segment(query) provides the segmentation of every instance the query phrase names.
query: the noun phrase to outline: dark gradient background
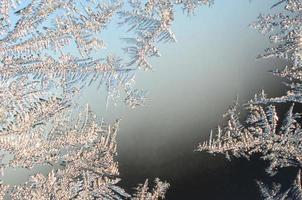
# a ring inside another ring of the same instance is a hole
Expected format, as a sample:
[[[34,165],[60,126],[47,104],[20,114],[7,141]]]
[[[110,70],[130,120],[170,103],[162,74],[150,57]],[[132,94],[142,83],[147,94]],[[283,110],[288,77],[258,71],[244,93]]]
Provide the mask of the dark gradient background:
[[[180,12],[175,16],[176,20],[174,30],[178,39],[178,43],[160,45],[162,57],[152,60],[154,71],[140,72],[137,77],[137,87],[148,90],[149,99],[146,106],[131,110],[122,105],[105,107],[105,96],[95,92],[95,88],[88,89],[83,97],[83,102],[89,102],[93,109],[107,121],[111,122],[118,117],[122,119],[118,139],[118,157],[121,179],[120,185],[130,192],[147,178],[152,182],[156,176],[172,184],[167,194],[167,200],[184,200],[197,199],[208,200],[259,199],[259,194],[254,179],[265,176],[263,168],[266,163],[256,162],[249,162],[239,159],[229,162],[222,156],[214,156],[206,153],[194,152],[199,142],[206,140],[210,131],[223,122],[222,115],[238,94],[241,104],[253,97],[254,93],[264,89],[271,96],[278,96],[284,93],[285,89],[280,79],[273,77],[268,71],[285,63],[280,60],[256,60],[257,55],[270,45],[267,38],[248,26],[262,12],[268,12],[273,1],[256,0],[251,2],[247,0],[227,0],[216,2],[211,8],[205,7],[196,11],[195,16],[188,17]],[[20,170],[6,170],[6,174],[3,180],[7,183],[25,182],[27,175],[40,170],[30,171]],[[119,48],[122,42],[111,39],[123,36],[121,32],[109,30],[103,35],[109,42],[106,46]]]
[[[273,77],[268,71],[285,63],[280,60],[256,60],[257,55],[270,45],[263,35],[248,27],[249,23],[255,20],[259,13],[268,11],[270,6],[262,1],[255,1],[251,2],[238,0],[218,2],[211,8],[201,9],[195,16],[188,19],[184,18],[184,23],[180,25],[182,29],[175,27],[178,38],[178,43],[162,49],[163,57],[155,62],[156,71],[151,78],[147,78],[151,102],[146,106],[130,113],[128,118],[123,121],[118,139],[119,143],[119,161],[122,180],[121,185],[131,191],[138,182],[143,182],[147,177],[151,182],[156,176],[171,183],[171,187],[166,195],[168,200],[180,200],[195,199],[212,200],[216,199],[223,200],[251,200],[260,199],[255,179],[266,177],[264,170],[265,164],[260,162],[249,162],[240,159],[229,162],[222,156],[213,156],[206,153],[193,152],[199,142],[206,139],[211,129],[215,129],[217,124],[222,123],[222,115],[238,94],[241,103],[253,97],[254,93],[264,89],[272,96],[278,96],[285,93],[280,79]],[[146,78],[142,82],[146,82]]]

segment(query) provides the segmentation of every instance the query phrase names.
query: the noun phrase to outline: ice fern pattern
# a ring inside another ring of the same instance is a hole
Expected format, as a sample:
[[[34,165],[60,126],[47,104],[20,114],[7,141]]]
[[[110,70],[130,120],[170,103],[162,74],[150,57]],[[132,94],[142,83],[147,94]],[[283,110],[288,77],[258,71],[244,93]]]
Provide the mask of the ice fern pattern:
[[[159,179],[155,179],[155,186],[153,190],[149,192],[148,181],[147,179],[144,184],[139,185],[136,189],[137,191],[134,195],[133,200],[143,200],[141,199],[150,200],[159,199],[164,199],[165,195],[166,192],[169,187],[169,184],[165,182],[161,182]]]
[[[124,38],[124,40],[130,45],[126,47],[125,46],[124,51],[132,57],[128,65],[137,64],[138,67],[145,69],[149,69],[152,67],[147,59],[156,56],[160,56],[159,50],[156,46],[156,43],[161,42],[175,42],[176,40],[174,33],[171,29],[172,23],[174,20],[174,7],[178,5],[182,6],[183,10],[189,13],[193,12],[199,5],[211,5],[213,1],[209,0],[183,0],[185,1],[178,0],[174,1],[170,0],[150,0],[146,2],[143,2],[139,0],[131,0],[131,10],[123,10],[118,13],[121,18],[121,24],[125,24],[129,26],[128,32],[133,31],[136,37],[132,38]]]
[[[295,105],[302,103],[302,95],[301,84],[302,78],[301,74],[302,64],[302,2],[299,0],[281,0],[272,5],[272,10],[276,7],[284,6],[284,10],[280,13],[265,15],[261,14],[256,22],[252,23],[251,27],[255,28],[262,33],[269,35],[269,39],[275,44],[258,57],[263,58],[275,57],[287,60],[289,64],[281,70],[277,69],[272,72],[275,76],[284,78],[288,87],[288,91],[285,95],[280,97],[270,98],[262,91],[244,105],[248,113],[245,121],[241,121],[239,116],[238,101],[236,101],[234,106],[230,107],[225,115],[227,122],[223,128],[219,127],[216,135],[211,132],[209,140],[198,146],[198,151],[206,151],[215,154],[225,154],[227,158],[236,157],[244,157],[249,158],[254,155],[260,155],[261,159],[269,161],[270,164],[266,171],[271,175],[276,174],[281,168],[292,167],[298,169],[297,179],[292,183],[292,187],[287,190],[280,190],[280,186],[276,184],[272,188],[261,183],[259,185],[264,199],[302,199],[301,178],[300,171],[302,167],[302,142],[301,113],[295,110]],[[279,105],[291,104],[285,116],[281,116],[276,112]]]
[[[198,6],[211,4],[210,0],[131,0],[127,1],[103,0],[0,0],[0,171],[2,175],[6,168],[33,168],[38,165],[48,165],[53,166],[53,170],[46,176],[38,173],[30,177],[26,183],[17,186],[0,183],[0,200],[5,199],[124,199],[151,200],[164,199],[169,184],[156,179],[154,189],[149,192],[148,181],[137,188],[137,193],[133,195],[128,194],[117,185],[119,181],[118,162],[114,159],[117,152],[115,139],[118,129],[118,120],[112,125],[107,124],[95,115],[88,105],[84,106],[79,103],[84,88],[95,84],[100,91],[105,89],[107,96],[107,103],[116,103],[119,98],[124,96],[124,101],[131,109],[144,105],[146,101],[146,91],[134,88],[136,74],[139,69],[148,69],[152,67],[148,59],[154,56],[159,56],[159,51],[156,46],[160,42],[172,42],[177,41],[171,27],[174,20],[174,13],[179,6],[188,14],[194,13]],[[126,41],[124,50],[128,56],[117,56],[104,54],[101,50],[105,48],[106,44],[102,37],[103,32],[113,21],[118,23],[129,30],[124,39]]]

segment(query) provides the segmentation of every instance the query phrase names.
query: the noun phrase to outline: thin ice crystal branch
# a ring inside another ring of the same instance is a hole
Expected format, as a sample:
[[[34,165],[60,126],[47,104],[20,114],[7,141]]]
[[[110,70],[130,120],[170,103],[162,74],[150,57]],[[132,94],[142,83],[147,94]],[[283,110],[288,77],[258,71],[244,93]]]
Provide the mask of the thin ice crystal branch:
[[[6,190],[10,187],[7,185],[2,185],[0,181],[0,200],[4,200],[5,193],[8,191]]]
[[[131,59],[128,65],[136,64],[140,68],[147,70],[152,68],[148,58],[161,56],[160,55],[159,51],[155,43],[164,42],[164,43],[171,42],[176,42],[176,38],[171,28],[174,20],[174,10],[177,5],[181,5],[186,13],[192,13],[198,6],[203,5],[211,5],[212,1],[210,0],[175,0],[177,1],[169,0],[149,0],[145,1],[135,0],[129,0],[131,6],[131,10],[123,10],[118,13],[121,19],[120,24],[127,24],[129,27],[128,32],[134,32],[136,37],[124,38],[124,40],[130,45],[124,48],[125,52],[130,55]]]
[[[280,184],[273,183],[272,186],[267,185],[262,182],[258,181],[257,181],[262,197],[265,200],[284,200],[288,199],[301,200],[302,198],[302,196],[300,190],[301,190],[299,184],[296,182],[292,184],[290,188],[286,189],[282,188],[282,185]]]
[[[158,179],[155,179],[155,186],[152,191],[149,191],[148,180],[146,180],[144,184],[139,185],[136,189],[137,191],[134,195],[132,199],[135,200],[152,200],[163,199],[165,198],[165,194],[170,185],[166,182],[162,182]]]
[[[284,192],[281,192],[281,184],[273,184],[271,188],[267,185],[261,182],[257,182],[258,185],[262,195],[262,198],[265,200],[286,200],[284,199],[288,198],[289,189]]]
[[[141,90],[135,89],[133,90],[128,90],[127,93],[127,97],[125,99],[125,103],[131,108],[136,108],[136,107],[144,105],[146,100],[146,92]]]

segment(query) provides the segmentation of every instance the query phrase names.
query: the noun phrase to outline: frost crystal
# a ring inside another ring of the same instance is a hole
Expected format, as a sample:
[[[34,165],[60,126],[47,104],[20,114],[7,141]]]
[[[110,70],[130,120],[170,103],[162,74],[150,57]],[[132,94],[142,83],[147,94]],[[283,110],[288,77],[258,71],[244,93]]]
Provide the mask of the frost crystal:
[[[261,159],[270,161],[270,165],[266,172],[272,175],[278,172],[279,168],[292,167],[299,169],[299,173],[297,179],[289,190],[280,192],[278,188],[273,189],[272,191],[265,186],[260,186],[264,199],[301,199],[302,195],[300,176],[300,171],[302,164],[302,142],[301,113],[294,111],[295,104],[302,103],[302,92],[301,88],[302,60],[302,2],[299,0],[282,0],[273,5],[273,8],[280,5],[285,5],[284,12],[271,15],[260,15],[257,22],[250,25],[261,32],[269,35],[270,40],[274,43],[273,47],[266,49],[264,54],[262,54],[258,57],[276,57],[288,60],[291,65],[283,67],[283,70],[274,70],[272,74],[285,78],[287,81],[286,85],[289,87],[287,94],[281,97],[272,98],[268,98],[263,90],[260,94],[256,94],[254,98],[247,103],[246,108],[248,112],[248,116],[244,122],[240,122],[237,103],[227,111],[226,117],[228,118],[227,125],[223,128],[218,127],[218,132],[216,136],[210,135],[209,141],[199,145],[198,150],[224,154],[230,159],[230,156],[250,158],[253,155],[261,155]],[[284,117],[277,113],[276,109],[280,104],[291,103],[291,105]]]
[[[266,200],[284,200],[286,199],[289,192],[289,190],[285,191],[286,192],[281,192],[281,184],[273,184],[272,188],[271,188],[263,183],[261,182],[257,182],[260,190],[262,194],[263,199]]]
[[[111,0],[106,1],[68,0],[0,0],[0,171],[1,177],[6,169],[15,167],[32,168],[38,165],[48,165],[53,166],[53,170],[46,176],[39,174],[35,174],[24,184],[17,186],[0,184],[0,198],[22,199],[122,199],[132,197],[116,184],[119,182],[118,166],[114,156],[117,155],[115,138],[118,128],[118,121],[111,126],[99,121],[95,114],[87,107],[83,109],[78,100],[81,96],[84,87],[95,84],[100,88],[106,88],[108,100],[115,102],[122,94],[126,95],[124,102],[131,108],[143,105],[146,99],[144,91],[133,88],[136,73],[139,68],[151,68],[147,58],[160,55],[155,45],[159,42],[172,42],[176,40],[171,28],[174,17],[174,7],[180,5],[187,13],[191,13],[200,5],[207,5],[211,2],[207,0],[166,1],[162,0],[130,0],[126,2]],[[115,16],[121,25],[130,26],[131,38],[124,39],[132,46],[124,48],[130,56],[130,62],[124,61],[119,56],[103,55],[101,51],[107,43],[101,37],[104,29],[109,26]],[[132,198],[141,200],[150,199],[163,199],[169,184],[156,180],[156,185],[152,192],[138,188],[138,193]],[[146,181],[144,188],[148,186]]]
[[[148,184],[148,180],[145,181],[145,183],[140,185],[136,188],[137,190],[136,194],[134,194],[133,200],[149,200],[164,199],[165,197],[166,190],[169,188],[169,184],[165,182],[161,182],[159,179],[155,179],[155,186],[151,193],[149,190]]]
[[[155,45],[156,43],[161,42],[175,42],[176,40],[175,36],[171,29],[174,18],[174,7],[178,5],[182,5],[183,9],[189,13],[193,12],[199,5],[210,5],[212,1],[210,0],[163,0],[149,0],[145,2],[137,0],[130,0],[130,4],[132,9],[128,10],[123,10],[119,12],[119,15],[122,19],[121,24],[127,24],[129,27],[128,31],[134,31],[136,38],[124,38],[124,40],[130,45],[123,50],[131,56],[131,61],[127,64],[130,65],[136,64],[141,68],[146,69],[150,69],[152,65],[148,62],[147,58],[156,56],[160,56],[159,51]]]
[[[63,135],[54,135],[47,144],[40,143],[39,153],[36,153],[29,164],[36,162],[42,162],[38,158],[43,158],[49,162],[55,162],[60,160],[61,165],[66,165],[64,169],[58,169],[52,172],[46,177],[40,174],[31,177],[28,183],[22,186],[17,186],[13,188],[11,193],[12,199],[36,199],[40,198],[45,199],[119,199],[130,196],[124,190],[114,185],[119,181],[117,164],[114,160],[114,156],[116,152],[115,136],[118,128],[118,121],[112,127],[101,124],[98,125],[94,120],[89,118],[94,118],[88,110],[82,122],[69,127],[69,131]],[[89,137],[89,143],[84,140]],[[22,158],[17,158],[19,162],[22,161]],[[61,122],[61,126],[67,126]],[[59,130],[63,127],[54,128]]]

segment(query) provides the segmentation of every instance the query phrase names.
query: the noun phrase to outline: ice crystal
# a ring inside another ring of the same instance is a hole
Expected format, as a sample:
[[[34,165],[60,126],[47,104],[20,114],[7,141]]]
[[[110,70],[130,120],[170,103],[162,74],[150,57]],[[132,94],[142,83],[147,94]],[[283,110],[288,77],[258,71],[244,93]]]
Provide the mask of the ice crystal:
[[[32,176],[27,184],[14,187],[11,192],[12,199],[36,199],[40,198],[45,199],[119,199],[130,196],[124,190],[114,185],[119,181],[117,164],[113,157],[116,153],[116,146],[115,137],[118,127],[118,121],[112,126],[106,126],[103,124],[97,124],[93,120],[89,120],[91,113],[87,112],[81,124],[80,122],[68,128],[69,132],[59,136],[60,132],[52,134],[51,142],[43,143],[42,139],[36,139],[32,142],[39,142],[39,150],[33,150],[34,154],[32,159],[26,161],[30,164],[43,161],[42,159],[52,162],[58,161],[67,166],[63,169],[58,169],[52,172],[46,177],[40,174]],[[10,162],[14,164],[19,162],[24,163],[22,160],[26,155],[21,155],[16,158],[16,162]],[[57,132],[64,127],[56,127],[57,130],[52,129],[53,132]],[[57,122],[62,126],[67,126],[62,122]],[[84,139],[89,137],[89,143]]]
[[[159,55],[156,45],[159,42],[172,42],[176,40],[171,28],[174,17],[174,7],[180,5],[186,13],[192,13],[199,5],[208,5],[212,2],[205,0],[166,1],[162,0],[131,0],[123,2],[116,0],[100,1],[76,0],[0,0],[0,170],[1,176],[6,169],[15,167],[32,168],[38,165],[60,166],[58,170],[54,167],[47,177],[41,174],[35,174],[24,184],[17,186],[0,184],[0,199],[6,197],[14,199],[120,199],[131,198],[143,200],[152,199],[163,199],[169,184],[155,179],[155,187],[152,192],[142,189],[147,187],[146,181],[143,188],[139,187],[137,193],[132,197],[117,185],[119,178],[118,166],[114,156],[117,155],[115,138],[118,128],[118,121],[111,125],[107,125],[98,119],[88,106],[84,108],[80,105],[78,100],[82,94],[83,88],[95,84],[100,88],[106,88],[108,102],[116,103],[119,96],[126,95],[124,101],[131,109],[144,104],[146,100],[145,91],[134,88],[135,76],[138,68],[151,68],[148,58]],[[110,25],[114,17],[118,18],[121,25],[130,26],[132,37],[124,39],[132,45],[124,49],[130,56],[130,62],[121,59],[122,56],[105,55],[99,56],[106,43],[101,36],[104,29]]]
[[[8,185],[2,185],[0,182],[0,200],[4,200],[5,192],[6,194],[7,190],[9,187]]]
[[[262,194],[263,199],[266,200],[284,200],[286,199],[289,192],[289,190],[288,190],[285,192],[281,192],[281,184],[273,184],[272,188],[271,188],[263,183],[261,182],[257,182],[260,190]]]
[[[302,165],[302,142],[301,113],[294,111],[295,104],[302,103],[301,77],[302,61],[302,2],[299,0],[282,0],[271,6],[273,8],[277,6],[284,5],[284,12],[275,14],[265,15],[261,14],[256,22],[250,25],[263,33],[268,34],[273,46],[265,50],[265,52],[258,57],[262,58],[275,57],[288,60],[290,64],[281,70],[274,70],[273,75],[279,76],[287,80],[286,84],[289,88],[285,96],[273,98],[268,98],[263,90],[245,105],[248,113],[245,121],[241,122],[238,111],[238,102],[227,111],[226,116],[228,120],[226,126],[222,128],[218,127],[218,132],[214,137],[211,131],[210,140],[199,145],[198,150],[224,154],[229,158],[233,157],[244,157],[249,158],[253,155],[260,155],[262,160],[268,160],[270,164],[267,170],[269,174],[274,175],[279,169],[287,167],[293,167],[301,169]],[[265,199],[301,199],[302,194],[300,176],[300,170],[298,176],[298,181],[287,191],[281,191],[277,188],[271,190],[267,187],[260,184],[261,191]],[[277,113],[276,109],[280,104],[291,103],[291,105],[284,117]]]
[[[224,153],[239,157],[243,156],[249,158],[252,154],[261,153],[262,159],[269,160],[271,165],[268,169],[268,172],[273,173],[279,168],[291,166],[299,167],[301,164],[301,142],[302,132],[301,127],[297,121],[301,116],[298,114],[293,113],[293,104],[282,121],[280,128],[277,127],[279,122],[275,107],[271,105],[269,106],[251,105],[247,107],[249,114],[243,126],[238,118],[237,107],[235,106],[230,108],[226,115],[228,118],[227,125],[222,129],[218,127],[218,132],[217,137],[210,137],[209,141],[199,146],[199,150],[207,150],[214,153]]]
[[[193,12],[199,5],[211,5],[212,0],[175,0],[177,1],[169,0],[150,0],[144,1],[134,0],[130,0],[130,4],[132,9],[128,10],[123,10],[119,12],[121,19],[121,24],[127,24],[129,27],[128,31],[134,31],[136,37],[132,38],[123,38],[130,46],[124,48],[124,51],[131,56],[131,61],[127,64],[130,65],[137,64],[141,68],[146,69],[150,69],[151,65],[147,59],[156,56],[160,56],[158,48],[156,47],[156,43],[161,42],[175,42],[176,40],[174,33],[171,29],[174,18],[174,6],[181,5],[185,11],[189,13]]]
[[[127,97],[125,98],[125,102],[128,106],[132,108],[136,108],[136,107],[144,105],[146,100],[146,92],[141,90],[135,89],[133,90],[128,90],[127,93]]]
[[[155,186],[153,190],[154,191],[149,191],[148,182],[148,180],[146,180],[144,184],[139,185],[136,189],[137,189],[137,191],[134,195],[133,200],[149,200],[164,199],[165,197],[166,190],[169,188],[169,184],[165,182],[161,182],[159,179],[155,179]]]
[[[272,186],[267,185],[262,182],[258,181],[257,183],[261,192],[262,198],[265,200],[282,200],[291,199],[300,200],[302,199],[302,195],[301,195],[299,183],[295,182],[292,184],[290,188],[286,189],[282,188],[282,185],[280,184],[273,183]]]

